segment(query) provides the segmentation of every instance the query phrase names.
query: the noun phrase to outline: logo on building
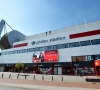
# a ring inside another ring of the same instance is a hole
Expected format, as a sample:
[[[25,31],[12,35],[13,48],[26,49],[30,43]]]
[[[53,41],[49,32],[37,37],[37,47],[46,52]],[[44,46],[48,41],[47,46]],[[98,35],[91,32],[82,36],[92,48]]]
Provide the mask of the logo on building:
[[[95,62],[96,67],[98,64],[98,62]]]
[[[42,40],[34,41],[31,43],[32,45],[37,44],[50,42],[63,40],[67,38],[64,36],[63,37],[59,37],[47,39],[43,40],[45,39]]]
[[[30,44],[34,45],[35,43],[35,41],[34,41]]]

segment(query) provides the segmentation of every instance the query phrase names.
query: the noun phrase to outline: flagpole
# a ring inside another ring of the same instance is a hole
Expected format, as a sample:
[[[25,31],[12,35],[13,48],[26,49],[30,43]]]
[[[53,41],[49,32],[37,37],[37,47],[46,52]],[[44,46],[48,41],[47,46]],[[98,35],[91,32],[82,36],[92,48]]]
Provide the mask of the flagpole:
[[[75,19],[76,23],[76,27],[78,31],[77,21]]]
[[[67,21],[68,27],[68,32],[69,30],[69,23]]]
[[[84,19],[84,20],[86,28],[87,28],[87,26],[85,18]]]

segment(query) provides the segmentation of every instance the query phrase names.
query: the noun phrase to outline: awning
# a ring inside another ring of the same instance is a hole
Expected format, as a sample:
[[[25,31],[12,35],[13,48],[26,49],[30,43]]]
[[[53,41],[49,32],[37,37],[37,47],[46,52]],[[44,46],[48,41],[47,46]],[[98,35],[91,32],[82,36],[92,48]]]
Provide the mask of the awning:
[[[94,66],[100,66],[100,59],[96,60],[95,60],[94,64],[96,65]]]

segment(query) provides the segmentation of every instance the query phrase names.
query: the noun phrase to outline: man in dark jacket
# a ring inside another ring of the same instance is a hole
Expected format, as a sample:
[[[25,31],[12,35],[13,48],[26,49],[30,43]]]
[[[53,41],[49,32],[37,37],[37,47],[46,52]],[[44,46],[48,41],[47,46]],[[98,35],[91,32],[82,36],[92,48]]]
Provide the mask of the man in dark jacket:
[[[44,56],[42,52],[40,52],[39,59],[42,61],[40,62],[44,62]]]

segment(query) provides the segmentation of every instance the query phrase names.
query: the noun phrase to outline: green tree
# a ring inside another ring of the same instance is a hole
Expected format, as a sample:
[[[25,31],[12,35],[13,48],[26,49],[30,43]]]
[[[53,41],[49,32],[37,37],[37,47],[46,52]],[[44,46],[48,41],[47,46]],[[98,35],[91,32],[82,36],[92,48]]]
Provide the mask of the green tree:
[[[18,70],[19,73],[21,69],[22,70],[24,68],[24,64],[20,62],[19,62],[15,64],[15,68],[19,69]]]

